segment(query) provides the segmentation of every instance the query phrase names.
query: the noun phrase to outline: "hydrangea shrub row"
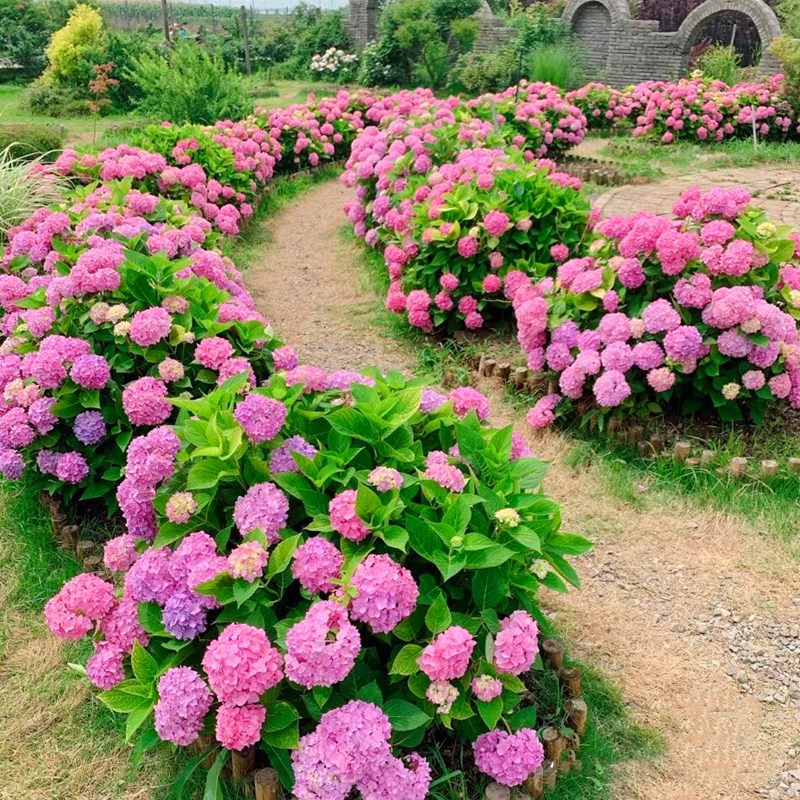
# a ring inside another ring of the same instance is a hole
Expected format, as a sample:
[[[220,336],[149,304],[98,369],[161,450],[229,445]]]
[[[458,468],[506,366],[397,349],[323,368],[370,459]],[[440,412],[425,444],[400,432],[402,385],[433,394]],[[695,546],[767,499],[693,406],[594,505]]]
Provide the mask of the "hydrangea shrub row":
[[[737,138],[752,138],[754,134],[760,140],[783,140],[796,137],[800,132],[800,117],[783,92],[783,75],[774,75],[759,82],[748,82],[730,86],[719,80],[709,80],[700,76],[674,81],[647,81],[620,91],[599,83],[592,83],[568,93],[566,99],[577,106],[586,116],[589,128],[595,130],[623,129],[631,131],[634,136],[652,136],[667,144],[677,141],[702,142],[717,142]]]
[[[717,189],[702,194],[698,189],[687,190],[676,203],[672,220],[646,212],[603,220],[597,225],[586,257],[567,260],[559,266],[555,279],[522,283],[513,296],[519,341],[533,370],[550,372],[559,390],[540,399],[527,418],[535,428],[549,424],[558,413],[574,409],[586,422],[612,412],[638,416],[661,411],[667,403],[688,414],[711,407],[725,420],[738,421],[747,416],[761,423],[769,401],[782,400],[800,408],[800,269],[797,265],[797,243],[788,226],[774,226],[761,210],[750,205],[751,197],[745,189]]]
[[[425,90],[405,94],[406,101],[384,116],[380,125],[366,127],[354,143],[343,182],[356,188],[356,197],[345,209],[357,235],[384,253],[390,284],[385,304],[390,311],[406,314],[409,324],[427,331],[481,328],[492,317],[508,313],[508,300],[503,290],[506,276],[514,271],[533,276],[547,271],[561,251],[578,245],[585,233],[590,207],[580,193],[580,181],[555,170],[555,163],[542,157],[558,153],[583,140],[586,120],[577,108],[563,99],[551,85],[525,84],[518,99],[514,89],[463,103],[454,100],[436,101]]]
[[[454,737],[472,749],[477,769],[508,786],[520,785],[544,760],[525,676],[536,664],[540,618],[535,596],[540,584],[562,592],[578,579],[568,557],[585,552],[589,542],[560,532],[559,508],[538,489],[545,471],[512,430],[487,427],[488,401],[472,389],[457,389],[445,397],[397,375],[330,373],[298,362],[294,352],[277,341],[219,244],[250,216],[273,175],[338,157],[366,123],[401,114],[408,95],[392,97],[346,96],[205,128],[165,126],[146,130],[138,141],[91,155],[66,152],[54,167],[78,182],[64,206],[41,210],[11,234],[0,277],[0,382],[0,472],[15,479],[27,472],[68,501],[101,498],[118,507],[126,530],[105,545],[103,575],[82,574],[68,582],[45,606],[47,625],[61,639],[93,641],[85,672],[109,707],[128,715],[127,736],[185,746],[210,733],[227,753],[258,744],[298,798],[344,798],[355,788],[364,798],[425,797],[431,782],[430,764],[415,751],[429,734]],[[536,144],[573,135],[548,131]]]
[[[106,544],[105,563],[117,580],[81,574],[48,603],[45,616],[53,633],[69,640],[90,635],[95,646],[86,671],[110,707],[129,714],[129,735],[152,721],[159,738],[184,747],[209,730],[228,751],[260,743],[297,798],[345,798],[354,786],[365,797],[427,796],[430,765],[415,750],[433,728],[472,743],[477,768],[508,786],[520,785],[544,760],[524,679],[538,654],[538,586],[562,590],[578,579],[567,558],[589,548],[585,539],[560,533],[559,507],[538,490],[545,469],[510,428],[496,430],[486,426],[487,399],[471,388],[455,389],[446,397],[396,375],[333,373],[302,365],[279,371],[263,388],[252,388],[245,375],[234,376],[203,398],[171,400],[181,411],[174,427],[157,427],[131,442],[118,498],[127,523],[126,533]]]

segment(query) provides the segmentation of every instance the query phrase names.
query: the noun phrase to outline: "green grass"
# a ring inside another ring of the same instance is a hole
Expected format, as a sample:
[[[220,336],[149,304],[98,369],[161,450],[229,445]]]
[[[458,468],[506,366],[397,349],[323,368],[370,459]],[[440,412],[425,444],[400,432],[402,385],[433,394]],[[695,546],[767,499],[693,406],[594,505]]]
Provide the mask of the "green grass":
[[[751,140],[738,140],[709,145],[679,142],[667,146],[647,138],[635,138],[626,133],[612,136],[606,140],[600,151],[601,157],[615,162],[629,179],[637,178],[656,179],[668,175],[685,175],[707,170],[740,167],[776,166],[789,168],[800,164],[800,142],[783,143],[769,142],[754,146]]]
[[[59,125],[65,129],[67,136],[66,146],[73,146],[91,144],[95,122],[91,115],[72,117],[52,117],[31,113],[23,107],[22,96],[25,86],[7,84],[0,86],[0,124],[28,124]],[[102,116],[97,122],[97,139],[118,125],[123,125],[138,121],[143,122],[142,118],[132,114]]]

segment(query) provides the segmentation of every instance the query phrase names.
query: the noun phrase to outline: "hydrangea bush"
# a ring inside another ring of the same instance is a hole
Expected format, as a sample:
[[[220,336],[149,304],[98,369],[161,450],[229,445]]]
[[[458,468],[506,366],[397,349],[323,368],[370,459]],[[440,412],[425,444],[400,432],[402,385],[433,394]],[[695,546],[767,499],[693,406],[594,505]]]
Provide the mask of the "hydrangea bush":
[[[581,244],[590,216],[589,204],[580,193],[580,181],[555,170],[555,163],[541,157],[551,149],[556,152],[580,141],[585,127],[584,116],[547,85],[526,86],[521,101],[516,103],[512,90],[461,104],[454,100],[435,101],[424,93],[408,93],[399,108],[384,109],[381,125],[368,127],[356,138],[343,180],[349,186],[356,186],[356,198],[345,208],[358,236],[383,252],[390,281],[386,302],[388,310],[406,314],[410,324],[426,331],[482,328],[486,318],[509,311],[503,283],[514,272],[532,275],[543,273]]]
[[[2,264],[6,271],[0,278],[0,329],[3,335],[0,378],[0,470],[6,478],[20,478],[27,462],[34,481],[67,500],[103,498],[114,508],[114,488],[124,464],[126,447],[135,431],[162,424],[174,416],[168,393],[201,392],[242,369],[263,381],[273,369],[271,350],[277,345],[265,318],[257,311],[236,267],[215,248],[217,237],[208,222],[172,201],[132,189],[130,179],[75,189],[72,205],[61,210],[42,209],[12,233]]]
[[[667,403],[687,414],[711,407],[725,420],[738,421],[747,416],[762,422],[768,401],[785,400],[800,408],[800,345],[797,322],[800,317],[800,267],[795,266],[797,245],[788,226],[774,226],[760,209],[750,206],[750,194],[744,189],[715,189],[704,194],[691,188],[675,203],[673,220],[645,212],[605,220],[597,224],[587,257],[566,260],[559,268],[556,279],[522,285],[513,296],[519,339],[532,370],[551,372],[559,390],[540,399],[527,417],[536,428],[549,424],[557,414],[573,409],[587,422],[612,412],[638,416],[661,411]]]
[[[50,630],[67,639],[91,636],[95,647],[86,671],[109,707],[129,714],[128,734],[152,723],[160,739],[187,746],[206,730],[228,751],[259,743],[297,798],[345,797],[353,787],[369,797],[426,796],[431,767],[414,751],[433,730],[473,745],[478,769],[509,786],[518,785],[543,762],[543,753],[524,679],[537,660],[540,617],[535,596],[540,584],[560,591],[578,579],[567,558],[589,548],[584,538],[560,533],[559,507],[538,490],[545,470],[510,427],[496,431],[485,424],[488,402],[474,389],[455,389],[447,398],[397,375],[330,373],[302,365],[280,371],[264,388],[250,388],[245,375],[235,376],[202,399],[171,399],[181,412],[174,427],[159,427],[132,442],[118,495],[128,531],[106,545],[105,564],[119,579],[80,575],[47,604]]]

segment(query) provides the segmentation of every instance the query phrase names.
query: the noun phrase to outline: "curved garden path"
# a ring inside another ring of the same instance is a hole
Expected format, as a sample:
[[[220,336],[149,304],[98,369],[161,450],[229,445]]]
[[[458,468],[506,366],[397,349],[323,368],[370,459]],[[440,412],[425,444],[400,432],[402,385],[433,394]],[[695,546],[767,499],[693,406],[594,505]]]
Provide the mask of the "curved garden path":
[[[662,215],[669,215],[676,199],[684,190],[692,186],[705,190],[718,186],[729,188],[736,186],[746,186],[758,200],[758,205],[763,208],[773,222],[788,224],[800,228],[800,178],[796,170],[764,167],[714,169],[687,175],[670,177],[654,182],[621,186],[599,196],[594,202],[604,216],[627,215],[646,208]]]
[[[611,492],[607,476],[592,467],[570,466],[566,458],[572,444],[558,433],[534,433],[521,426],[535,452],[552,463],[544,488],[563,503],[566,528],[593,538],[597,547],[577,565],[584,582],[583,590],[564,597],[545,592],[541,599],[571,640],[572,651],[596,665],[622,689],[633,719],[663,731],[668,753],[656,763],[630,763],[617,774],[616,800],[743,800],[749,797],[791,797],[766,793],[775,774],[800,767],[800,751],[794,751],[800,729],[800,583],[797,566],[780,542],[760,535],[753,524],[657,492],[645,483],[625,487],[625,500]],[[380,302],[363,289],[358,247],[340,237],[347,191],[334,181],[317,186],[265,223],[272,234],[261,263],[251,268],[245,279],[279,334],[293,344],[303,358],[329,368],[356,368],[371,364],[409,369],[414,357],[399,343],[383,337],[369,317]],[[491,398],[495,423],[521,422],[521,416],[502,401],[500,386],[489,379],[480,386]]]

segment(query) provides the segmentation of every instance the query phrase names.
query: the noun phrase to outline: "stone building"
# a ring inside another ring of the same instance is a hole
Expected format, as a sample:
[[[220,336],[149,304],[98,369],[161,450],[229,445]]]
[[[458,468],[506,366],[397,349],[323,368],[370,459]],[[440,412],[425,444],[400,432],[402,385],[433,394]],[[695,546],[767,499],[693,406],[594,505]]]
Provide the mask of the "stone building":
[[[691,50],[699,40],[707,23],[717,15],[732,12],[743,14],[751,20],[758,34],[763,55],[760,66],[763,72],[775,72],[779,65],[767,52],[769,45],[780,33],[780,24],[773,10],[761,0],[707,0],[693,10],[676,32],[661,32],[657,20],[633,20],[628,0],[569,0],[562,17],[585,51],[589,68],[599,79],[618,87],[650,79],[665,80],[678,77],[687,71]]]

